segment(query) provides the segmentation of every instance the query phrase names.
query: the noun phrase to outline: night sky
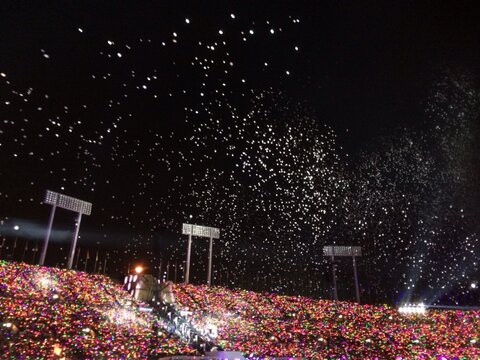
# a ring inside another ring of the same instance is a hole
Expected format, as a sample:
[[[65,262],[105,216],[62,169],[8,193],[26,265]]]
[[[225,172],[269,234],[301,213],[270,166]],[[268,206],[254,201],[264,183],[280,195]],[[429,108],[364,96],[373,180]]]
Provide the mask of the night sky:
[[[98,250],[101,262],[108,253],[107,272],[117,276],[131,263],[142,262],[157,275],[159,260],[180,263],[185,258],[186,238],[179,235],[182,221],[221,227],[222,238],[215,243],[214,282],[230,286],[330,297],[330,264],[322,255],[322,246],[334,243],[361,245],[365,253],[359,264],[363,296],[374,302],[418,298],[432,301],[471,302],[471,284],[479,281],[479,259],[480,151],[479,28],[475,2],[360,2],[356,1],[306,2],[177,2],[157,1],[35,2],[1,1],[0,10],[0,219],[5,219],[0,231],[11,248],[14,238],[20,238],[17,261],[25,240],[31,248],[44,237],[49,209],[42,201],[46,188],[94,203],[92,215],[82,220],[79,246],[91,256]],[[65,264],[75,214],[58,211],[47,265]],[[193,282],[205,282],[207,241],[198,239],[194,241]],[[338,262],[342,298],[353,298],[350,261]]]

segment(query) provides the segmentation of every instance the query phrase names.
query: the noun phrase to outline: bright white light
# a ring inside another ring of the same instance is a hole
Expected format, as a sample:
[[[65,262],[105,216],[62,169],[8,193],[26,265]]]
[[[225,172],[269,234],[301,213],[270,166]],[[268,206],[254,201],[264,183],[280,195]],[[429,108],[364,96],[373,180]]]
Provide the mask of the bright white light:
[[[186,17],[185,21],[188,25],[190,22],[191,21],[187,18]]]
[[[125,326],[130,327],[134,327],[139,326],[144,327],[148,326],[148,322],[143,319],[139,317],[133,312],[126,309],[121,309],[115,308],[106,312],[106,315],[111,322],[116,324]]]
[[[49,289],[54,288],[55,282],[52,278],[47,275],[44,275],[37,279],[37,283],[40,288],[45,289]]]
[[[426,312],[426,308],[424,304],[422,303],[418,303],[420,304],[406,304],[399,307],[398,311],[403,314],[408,314],[406,315],[413,314],[424,315]]]
[[[223,30],[219,30],[218,33],[221,35],[223,35]]]
[[[15,225],[14,228],[15,231],[18,231],[19,230],[19,226],[17,225]]]
[[[477,288],[477,284],[475,283],[471,283],[470,287],[473,289],[476,289]]]

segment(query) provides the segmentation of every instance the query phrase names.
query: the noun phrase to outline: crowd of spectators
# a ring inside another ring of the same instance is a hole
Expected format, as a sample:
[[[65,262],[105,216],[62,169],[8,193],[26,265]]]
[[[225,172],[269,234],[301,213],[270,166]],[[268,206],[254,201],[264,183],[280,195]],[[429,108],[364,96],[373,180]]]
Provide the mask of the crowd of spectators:
[[[128,358],[149,359],[171,354],[188,354],[196,351],[176,337],[167,334],[164,323],[152,314],[141,311],[138,305],[117,285],[105,276],[38,266],[0,261],[0,358],[13,359],[124,359]]]
[[[219,287],[183,285],[174,286],[177,308],[192,312],[192,322],[199,328],[213,324],[218,328],[217,343],[226,350],[239,350],[251,358],[280,357],[292,357],[314,359],[467,359],[480,359],[480,311],[438,311],[430,310],[424,315],[406,315],[389,306],[379,306],[361,305],[349,302],[337,302],[292,296],[285,296],[241,290],[231,290]]]
[[[230,290],[225,288],[178,284],[173,287],[176,300],[174,311],[185,312],[191,324],[201,333],[215,334],[213,341],[218,348],[242,352],[249,358],[293,357],[311,359],[466,359],[480,359],[480,311],[442,311],[428,310],[425,315],[406,315],[389,306],[358,305],[354,303],[319,300],[296,296],[285,296],[241,290]],[[167,334],[168,318],[162,319],[151,312],[146,312],[119,286],[105,276],[45,267],[0,261],[0,357],[14,359],[123,359],[127,358],[152,359],[171,354],[194,354],[195,349],[177,337]]]

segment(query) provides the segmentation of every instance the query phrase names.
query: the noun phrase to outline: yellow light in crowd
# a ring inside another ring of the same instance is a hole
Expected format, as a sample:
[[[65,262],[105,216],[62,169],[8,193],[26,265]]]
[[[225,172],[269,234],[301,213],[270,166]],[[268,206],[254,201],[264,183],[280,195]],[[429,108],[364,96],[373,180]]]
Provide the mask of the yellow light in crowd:
[[[60,346],[57,344],[55,344],[54,347],[53,353],[58,356],[60,356],[62,354],[62,350]]]

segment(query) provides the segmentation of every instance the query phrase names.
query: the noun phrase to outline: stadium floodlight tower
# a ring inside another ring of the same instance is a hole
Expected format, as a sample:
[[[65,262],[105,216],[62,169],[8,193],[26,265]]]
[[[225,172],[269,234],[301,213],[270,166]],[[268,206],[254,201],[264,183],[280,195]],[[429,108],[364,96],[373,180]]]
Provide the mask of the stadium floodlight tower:
[[[91,215],[92,203],[88,202],[58,193],[53,191],[47,190],[45,196],[44,203],[52,206],[50,214],[47,232],[43,245],[39,261],[39,265],[43,265],[45,260],[48,245],[53,223],[55,212],[57,207],[72,211],[77,212],[77,217],[74,234],[72,241],[68,259],[68,269],[72,268],[76,245],[78,237],[82,214],[87,215]]]
[[[334,299],[338,301],[338,296],[337,289],[335,268],[334,259],[335,256],[345,257],[346,256],[351,256],[353,260],[354,280],[355,283],[356,297],[357,302],[360,303],[360,295],[359,288],[357,271],[356,262],[356,257],[362,256],[361,250],[361,246],[324,246],[323,251],[325,256],[331,257],[332,265],[333,287],[334,295]]]
[[[187,255],[185,275],[185,284],[189,283],[190,266],[191,252],[192,236],[208,237],[210,239],[209,244],[209,250],[208,269],[207,280],[208,286],[211,286],[212,265],[213,247],[213,239],[219,239],[220,235],[220,229],[218,228],[203,226],[188,224],[184,223],[182,226],[182,235],[188,235],[188,240]]]

